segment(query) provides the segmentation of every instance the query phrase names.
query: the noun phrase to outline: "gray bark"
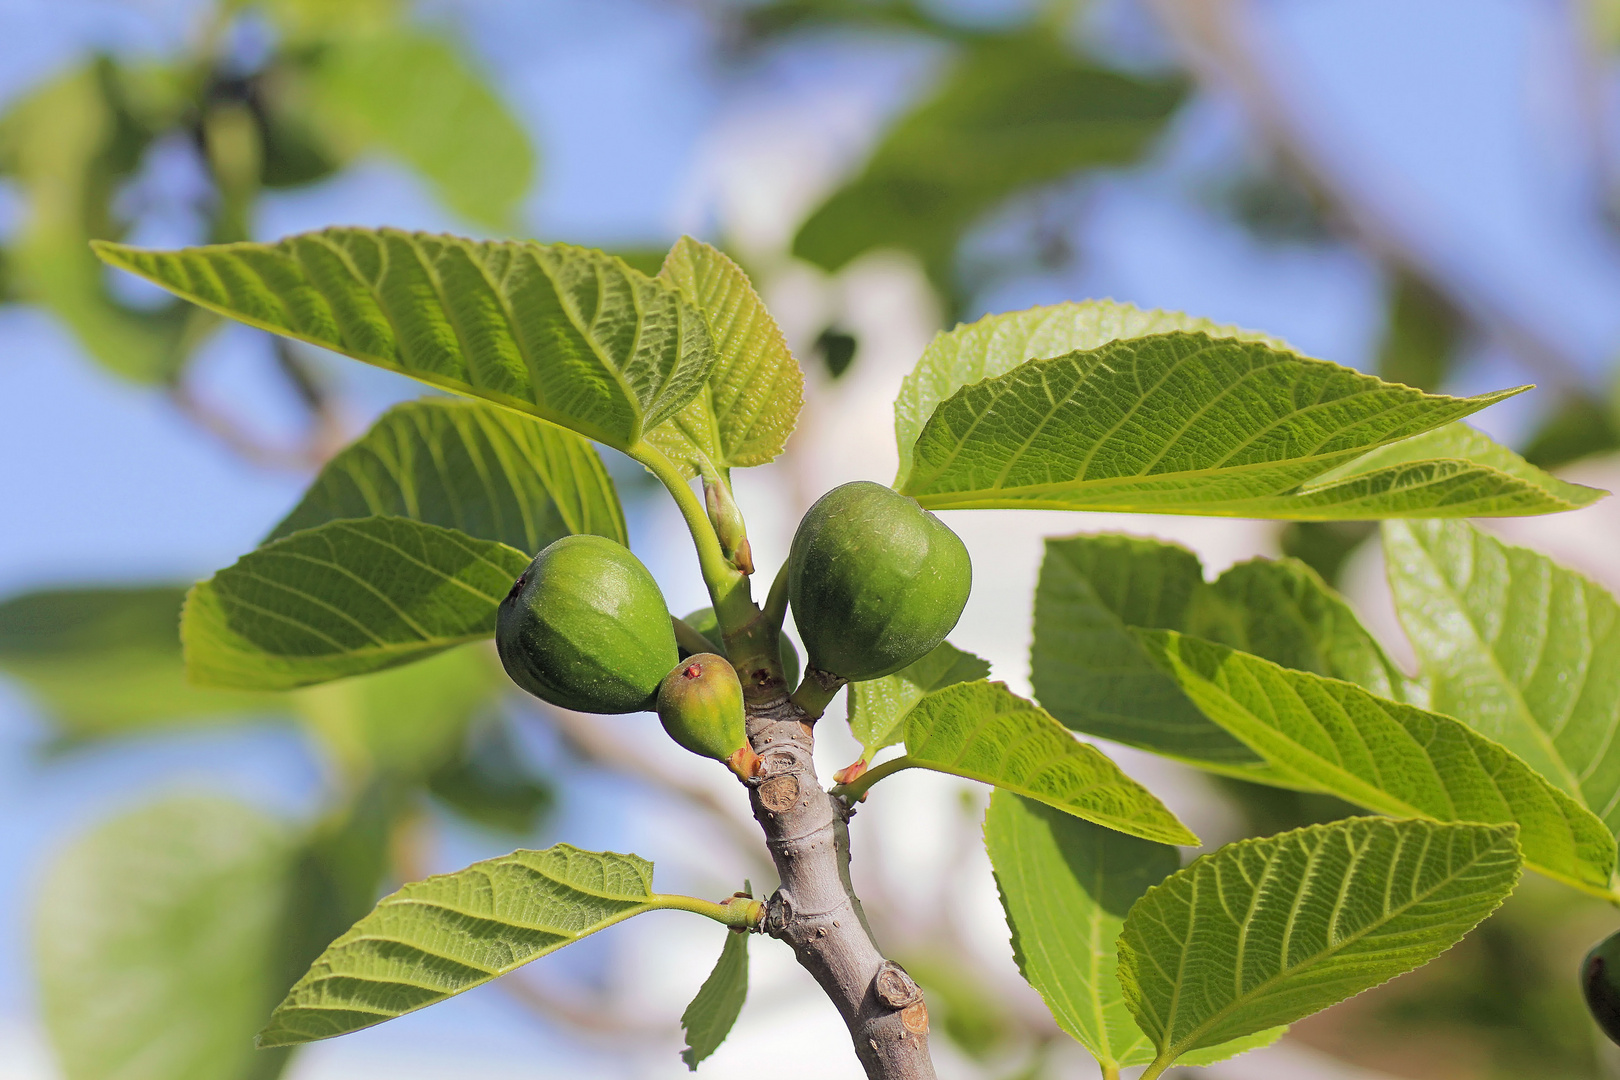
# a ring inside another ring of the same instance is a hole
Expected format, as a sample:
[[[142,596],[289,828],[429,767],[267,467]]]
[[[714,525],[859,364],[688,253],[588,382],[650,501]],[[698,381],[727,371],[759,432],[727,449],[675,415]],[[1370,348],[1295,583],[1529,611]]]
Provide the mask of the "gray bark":
[[[749,706],[748,736],[762,762],[750,788],[753,813],[764,831],[781,885],[768,901],[764,930],[792,947],[801,965],[817,980],[848,1026],[855,1050],[870,1080],[933,1080],[935,1074],[928,1048],[928,1014],[921,990],[903,969],[881,956],[849,879],[848,806],[822,789],[813,768],[813,726],[802,709],[783,698]]]

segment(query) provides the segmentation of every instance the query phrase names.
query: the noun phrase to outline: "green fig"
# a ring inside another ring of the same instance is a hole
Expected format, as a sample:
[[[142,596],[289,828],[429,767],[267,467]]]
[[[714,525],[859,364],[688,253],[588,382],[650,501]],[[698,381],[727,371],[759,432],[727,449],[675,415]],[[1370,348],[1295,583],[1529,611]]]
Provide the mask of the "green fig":
[[[713,607],[706,607],[694,611],[683,617],[682,621],[706,637],[721,656],[728,656]],[[800,672],[800,659],[796,648],[786,633],[779,637],[779,656],[784,675],[784,681],[790,689],[797,683]],[[682,656],[690,655],[687,650],[681,649]]]
[[[747,741],[743,694],[741,684],[730,662],[716,653],[697,653],[679,662],[660,683],[657,696],[657,712],[666,731],[675,742],[695,754],[725,763],[742,778],[752,776],[758,760]]]
[[[1582,989],[1590,1012],[1597,1024],[1611,1041],[1620,1044],[1620,931],[1596,945],[1584,959],[1581,970]]]
[[[496,645],[505,670],[520,687],[552,705],[589,713],[624,713],[653,709],[659,683],[678,658],[673,628],[662,594],[649,571],[628,549],[610,539],[593,535],[571,535],[554,542],[538,554],[499,606]]]
[[[933,650],[957,624],[971,589],[971,564],[965,544],[942,522],[911,499],[879,484],[863,481],[843,485],[822,496],[802,518],[792,543],[788,575],[789,598],[811,673],[823,672],[834,684],[875,679],[902,669]]]

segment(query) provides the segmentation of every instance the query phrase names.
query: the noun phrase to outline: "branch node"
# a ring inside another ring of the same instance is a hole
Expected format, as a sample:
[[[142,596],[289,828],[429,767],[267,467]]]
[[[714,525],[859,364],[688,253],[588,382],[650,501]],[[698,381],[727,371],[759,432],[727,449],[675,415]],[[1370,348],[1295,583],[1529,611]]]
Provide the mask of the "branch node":
[[[903,1010],[922,1001],[923,991],[902,967],[893,961],[885,960],[873,982],[874,993],[881,1002],[892,1010]]]
[[[767,901],[765,917],[762,925],[765,932],[773,936],[781,936],[793,918],[793,909],[790,895],[780,888]]]

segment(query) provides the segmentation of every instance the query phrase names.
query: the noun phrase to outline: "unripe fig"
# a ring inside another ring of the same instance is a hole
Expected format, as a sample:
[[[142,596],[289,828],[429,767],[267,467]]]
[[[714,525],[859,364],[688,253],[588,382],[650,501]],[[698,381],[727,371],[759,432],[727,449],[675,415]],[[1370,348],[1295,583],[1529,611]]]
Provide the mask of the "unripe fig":
[[[589,713],[624,713],[652,709],[660,681],[678,657],[672,624],[661,593],[651,574],[628,549],[610,539],[593,535],[571,535],[554,542],[536,557],[499,606],[496,645],[505,670],[520,687],[553,705]]]
[[[726,658],[714,653],[698,653],[680,661],[661,682],[657,696],[657,712],[666,731],[675,742],[695,754],[723,762],[745,779],[752,774],[758,761],[747,741],[742,687],[733,667]]]
[[[933,650],[956,625],[971,589],[971,564],[965,545],[943,522],[909,498],[879,484],[862,481],[837,487],[818,500],[801,520],[791,547],[788,583],[790,603],[807,655],[808,668],[844,681],[871,680],[900,670]]]
[[[1598,943],[1587,955],[1581,967],[1581,983],[1587,1005],[1595,1021],[1609,1039],[1620,1045],[1620,931]]]
[[[687,614],[682,620],[709,640],[721,656],[728,656],[713,607],[706,607]],[[789,689],[797,684],[800,672],[800,660],[796,647],[786,633],[779,636],[779,658],[784,674],[784,681]],[[689,653],[682,649],[683,658]]]

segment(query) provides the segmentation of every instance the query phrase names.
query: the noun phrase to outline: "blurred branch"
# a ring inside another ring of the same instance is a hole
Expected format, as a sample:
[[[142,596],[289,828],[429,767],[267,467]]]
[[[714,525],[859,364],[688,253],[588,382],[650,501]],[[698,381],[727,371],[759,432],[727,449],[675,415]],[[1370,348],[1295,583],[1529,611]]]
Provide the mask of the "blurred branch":
[[[237,417],[214,406],[196,394],[186,382],[184,373],[169,387],[168,394],[171,401],[181,413],[250,464],[267,469],[301,471],[316,468],[325,463],[346,441],[347,434],[339,410],[317,374],[284,338],[271,337],[276,370],[286,379],[309,416],[308,432],[301,442],[289,447],[273,443],[244,425]]]
[[[1222,88],[1236,97],[1262,140],[1320,196],[1334,223],[1345,236],[1387,265],[1406,270],[1443,294],[1550,384],[1559,387],[1580,386],[1584,381],[1578,364],[1561,346],[1508,312],[1501,300],[1484,289],[1441,272],[1425,254],[1414,249],[1394,226],[1348,184],[1342,173],[1327,162],[1272,79],[1261,68],[1244,32],[1252,10],[1250,0],[1147,0],[1193,72],[1206,86]]]
[[[749,876],[761,887],[775,879],[775,868],[766,856],[759,834],[741,820],[708,788],[667,775],[652,762],[638,754],[628,742],[616,738],[586,716],[561,709],[547,708],[544,715],[576,756],[596,766],[628,775],[703,812],[717,823],[735,848],[749,864]]]
[[[638,1017],[629,1009],[598,995],[582,993],[576,986],[564,990],[548,986],[536,979],[512,973],[495,981],[494,985],[536,1017],[552,1025],[565,1028],[574,1035],[583,1033],[598,1037],[610,1036],[616,1040],[628,1037],[641,1041],[666,1041],[669,1037],[669,1024],[654,1024]]]

